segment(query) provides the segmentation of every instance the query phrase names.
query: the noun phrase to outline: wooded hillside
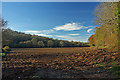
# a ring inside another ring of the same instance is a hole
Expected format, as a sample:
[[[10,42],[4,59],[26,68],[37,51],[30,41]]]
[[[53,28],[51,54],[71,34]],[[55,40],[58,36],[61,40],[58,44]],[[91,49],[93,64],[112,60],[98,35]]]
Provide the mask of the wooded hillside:
[[[12,29],[3,29],[2,34],[3,47],[6,46],[8,46],[12,48],[34,48],[49,47],[87,47],[89,46],[88,43],[78,42],[68,41],[64,40],[60,40],[46,37],[39,36],[35,35],[27,34],[11,30]]]

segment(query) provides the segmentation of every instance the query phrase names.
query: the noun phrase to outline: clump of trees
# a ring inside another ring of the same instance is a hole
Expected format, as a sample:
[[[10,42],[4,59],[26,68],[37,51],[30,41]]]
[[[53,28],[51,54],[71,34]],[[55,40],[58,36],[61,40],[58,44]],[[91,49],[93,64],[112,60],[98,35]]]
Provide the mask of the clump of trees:
[[[52,47],[87,47],[89,46],[88,43],[80,42],[76,42],[63,40],[59,40],[51,38],[40,36],[28,34],[23,33],[11,30],[12,29],[2,29],[2,39],[3,47],[5,46],[9,46],[11,48],[37,48]]]
[[[95,45],[93,46],[102,47],[113,47],[120,46],[120,2],[104,2],[100,4],[96,7],[95,14],[95,18],[96,16],[95,23],[96,25],[100,25],[100,27],[95,27],[95,34],[91,36],[88,40],[89,40],[89,44],[92,46]]]

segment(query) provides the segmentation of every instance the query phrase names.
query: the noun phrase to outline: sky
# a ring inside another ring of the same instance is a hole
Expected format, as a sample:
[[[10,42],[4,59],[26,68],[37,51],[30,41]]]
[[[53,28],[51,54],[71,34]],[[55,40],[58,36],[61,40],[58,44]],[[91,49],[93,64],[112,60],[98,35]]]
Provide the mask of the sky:
[[[95,9],[99,3],[97,2],[3,2],[2,5],[2,18],[8,21],[8,28],[10,28],[13,30],[26,33],[29,34],[33,34],[41,36],[49,37],[51,38],[63,40],[76,41],[87,42],[89,37],[93,34],[94,34],[94,27],[96,27],[96,26],[93,21],[95,20],[94,13]]]

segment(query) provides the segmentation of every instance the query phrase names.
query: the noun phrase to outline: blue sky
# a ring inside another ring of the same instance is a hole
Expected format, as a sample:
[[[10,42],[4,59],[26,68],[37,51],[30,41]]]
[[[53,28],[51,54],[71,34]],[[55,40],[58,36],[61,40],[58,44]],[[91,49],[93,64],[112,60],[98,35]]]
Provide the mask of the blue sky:
[[[39,35],[40,36],[50,37],[50,38],[66,40],[74,41],[78,41],[87,42],[88,38],[93,34],[94,28],[95,27],[96,27],[93,22],[95,18],[94,15],[94,13],[95,7],[100,3],[96,2],[58,2],[20,2],[4,2],[2,5],[2,17],[6,20],[8,21],[8,27],[14,30],[26,33]]]

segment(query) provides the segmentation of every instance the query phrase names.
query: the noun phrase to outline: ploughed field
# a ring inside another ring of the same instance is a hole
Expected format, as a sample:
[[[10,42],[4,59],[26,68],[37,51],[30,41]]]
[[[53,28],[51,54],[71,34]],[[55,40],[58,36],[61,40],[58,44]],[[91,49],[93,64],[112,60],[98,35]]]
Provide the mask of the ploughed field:
[[[38,78],[119,78],[119,72],[120,72],[119,67],[117,68],[118,74],[118,75],[114,75],[112,70],[109,70],[115,65],[119,65],[120,63],[120,55],[118,51],[111,51],[107,49],[98,49],[87,47],[79,47],[75,48],[12,48],[12,50],[2,58],[3,62],[2,63],[2,74],[3,80],[11,79],[16,80],[19,78],[25,79],[27,78],[31,79]]]

